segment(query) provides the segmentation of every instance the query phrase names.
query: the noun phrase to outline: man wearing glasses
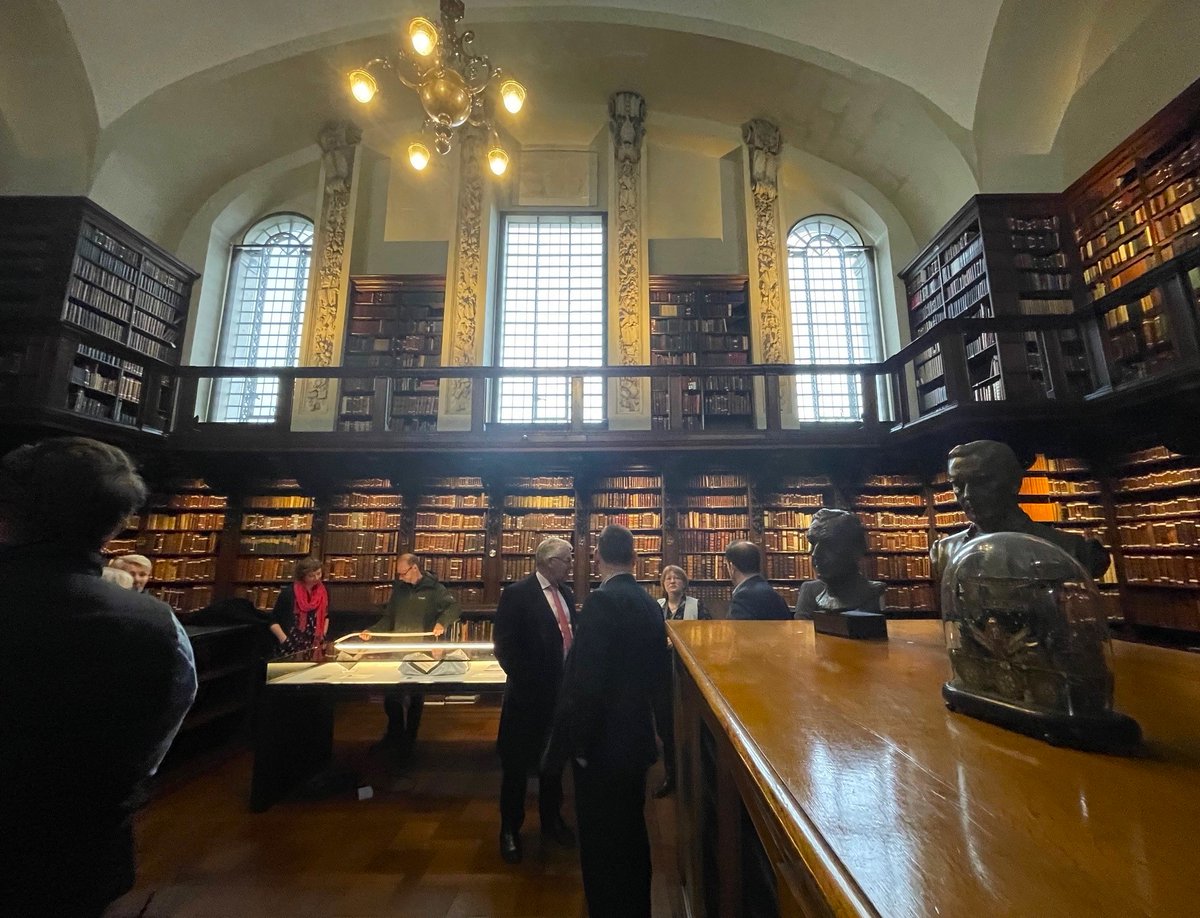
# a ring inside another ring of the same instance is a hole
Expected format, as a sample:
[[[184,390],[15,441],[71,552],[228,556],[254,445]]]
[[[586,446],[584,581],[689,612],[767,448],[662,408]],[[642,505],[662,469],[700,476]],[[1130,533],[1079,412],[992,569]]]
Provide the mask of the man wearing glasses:
[[[519,863],[522,857],[520,830],[523,823],[528,774],[539,765],[552,723],[563,673],[563,662],[573,640],[574,595],[568,583],[572,577],[574,564],[572,544],[556,537],[543,540],[535,551],[535,570],[531,575],[504,588],[493,620],[495,654],[507,676],[497,743],[502,765],[500,854],[507,863]],[[562,768],[539,773],[539,812],[542,837],[566,846],[574,846],[574,834],[561,818]]]
[[[396,572],[398,579],[394,581],[392,594],[383,616],[361,635],[364,640],[369,640],[372,631],[396,633],[429,633],[439,639],[460,615],[460,605],[446,587],[430,574],[423,571],[419,558],[408,552],[398,557]],[[380,745],[400,759],[407,757],[414,746],[424,705],[424,695],[417,693],[385,696],[384,706],[388,717],[387,731]]]

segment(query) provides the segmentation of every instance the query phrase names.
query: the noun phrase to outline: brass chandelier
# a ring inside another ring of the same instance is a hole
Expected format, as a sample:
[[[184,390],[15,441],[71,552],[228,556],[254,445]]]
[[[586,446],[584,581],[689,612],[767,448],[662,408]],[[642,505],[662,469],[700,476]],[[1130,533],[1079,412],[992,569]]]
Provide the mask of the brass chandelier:
[[[371,102],[379,91],[386,74],[391,73],[404,85],[416,91],[426,115],[424,129],[433,135],[433,149],[443,156],[451,149],[454,131],[465,124],[484,128],[490,139],[488,166],[495,175],[504,175],[510,158],[502,146],[492,120],[493,95],[498,94],[505,110],[514,114],[521,111],[527,92],[519,82],[510,78],[503,79],[500,68],[493,69],[488,57],[473,53],[474,31],[468,30],[459,34],[457,27],[464,14],[464,0],[440,0],[440,26],[422,17],[413,18],[407,26],[408,47],[401,47],[392,58],[376,58],[348,74],[352,96],[363,105]],[[431,160],[430,149],[423,140],[414,140],[408,147],[409,160],[414,169],[423,170]]]

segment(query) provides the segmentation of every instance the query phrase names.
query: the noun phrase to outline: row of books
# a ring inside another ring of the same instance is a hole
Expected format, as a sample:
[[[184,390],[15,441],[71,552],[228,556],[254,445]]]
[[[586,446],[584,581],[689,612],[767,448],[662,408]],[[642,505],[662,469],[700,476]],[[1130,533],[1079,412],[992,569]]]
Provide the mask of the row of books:
[[[1134,520],[1196,514],[1200,513],[1200,497],[1179,497],[1171,500],[1154,502],[1136,502],[1118,503],[1115,508],[1117,520]]]
[[[896,586],[886,585],[883,601],[885,610],[932,611],[936,608],[936,592],[934,586],[921,584]]]
[[[211,554],[216,552],[219,544],[219,534],[215,532],[143,532],[137,536],[134,545],[127,549],[148,555],[169,554]],[[116,547],[110,541],[110,549]]]
[[[215,578],[216,567],[215,558],[163,557],[152,558],[153,563],[152,576],[154,580],[162,581],[183,580],[211,580]]]
[[[485,551],[486,536],[483,531],[474,532],[466,531],[432,532],[424,531],[416,534],[414,542],[414,550],[418,553],[472,553]]]
[[[812,579],[814,575],[812,566],[811,555],[790,555],[786,556],[767,556],[765,567],[767,579],[798,580],[807,580]]]
[[[405,504],[402,495],[391,493],[372,493],[350,492],[352,493],[335,495],[329,505],[334,508],[359,509],[387,509],[402,508]]]
[[[748,516],[744,513],[724,513],[693,510],[678,513],[677,524],[681,529],[744,529],[749,527]]]
[[[386,554],[398,552],[400,545],[400,533],[396,531],[336,531],[328,532],[324,540],[324,551],[331,553]]]
[[[869,555],[862,560],[861,571],[870,578],[883,580],[894,579],[929,579],[932,575],[930,558],[924,555],[910,554],[897,554],[893,555]]]
[[[222,530],[226,519],[224,513],[166,513],[159,511],[151,511],[146,514],[145,529],[150,530],[164,531],[187,530]]]
[[[930,545],[928,528],[920,528],[907,531],[877,530],[867,530],[867,540],[869,549],[873,551],[911,551],[928,550]]]
[[[295,571],[296,559],[289,557],[252,557],[238,559],[235,578],[240,581],[273,580],[292,580]]]
[[[1126,547],[1185,547],[1200,544],[1200,520],[1193,518],[1175,520],[1138,522],[1118,525],[1120,543]]]
[[[420,496],[418,503],[420,507],[443,508],[485,508],[490,505],[488,496],[486,492],[477,493],[428,493]]]
[[[573,509],[575,504],[573,495],[567,494],[549,494],[541,495],[519,494],[510,494],[505,496],[503,505],[507,508],[530,509]]]
[[[239,552],[243,554],[307,554],[311,548],[311,533],[302,532],[287,536],[263,536],[243,535],[239,542]]]
[[[594,492],[591,496],[591,505],[596,508],[631,509],[656,508],[661,506],[661,497],[657,491],[636,491],[632,492]]]
[[[460,557],[448,556],[435,556],[423,559],[424,569],[441,581],[459,581],[464,580],[481,581],[483,577],[483,558],[479,556]]]
[[[822,493],[786,492],[769,492],[764,494],[761,503],[765,507],[821,508],[825,502]]]
[[[546,534],[536,531],[524,530],[506,531],[501,533],[501,550],[503,554],[510,554],[517,553],[530,554],[534,552],[539,544],[546,538]],[[555,537],[571,541],[571,533],[554,533]]]
[[[539,512],[520,515],[505,513],[502,518],[502,525],[504,529],[517,530],[540,530],[558,533],[564,531],[573,531],[575,527],[575,519],[573,514],[558,514]]]
[[[311,529],[313,524],[313,513],[300,513],[281,516],[263,514],[245,514],[242,521],[242,531],[273,531]]]
[[[391,581],[397,577],[396,573],[398,558],[386,555],[358,555],[349,557],[333,556],[326,556],[324,560],[326,578],[331,581],[349,580],[354,581],[381,580]]]
[[[245,498],[244,507],[259,509],[296,509],[311,508],[315,506],[315,498],[297,495],[262,495]]]
[[[1122,492],[1152,490],[1168,487],[1193,484],[1200,479],[1200,469],[1196,468],[1166,469],[1165,470],[1124,477],[1117,481],[1115,491]]]
[[[1200,557],[1179,554],[1165,555],[1150,555],[1132,554],[1124,557],[1126,581],[1132,583],[1165,584],[1200,586]]]
[[[922,507],[926,504],[924,497],[919,494],[877,494],[861,493],[854,498],[855,507],[875,508],[886,507]]]
[[[487,526],[484,514],[472,513],[416,512],[416,526],[420,528],[464,530],[483,529]]]
[[[328,528],[337,530],[346,529],[350,530],[367,529],[392,530],[399,529],[402,523],[402,517],[400,513],[389,512],[382,510],[368,511],[333,512],[328,514]],[[418,513],[418,522],[420,525],[420,517]]]

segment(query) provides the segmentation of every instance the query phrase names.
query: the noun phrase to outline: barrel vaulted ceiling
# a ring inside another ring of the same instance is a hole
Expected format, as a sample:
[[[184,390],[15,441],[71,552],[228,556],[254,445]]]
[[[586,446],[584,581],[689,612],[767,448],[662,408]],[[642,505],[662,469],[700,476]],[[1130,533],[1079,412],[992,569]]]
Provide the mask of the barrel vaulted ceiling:
[[[698,125],[697,133],[729,137],[749,117],[768,117],[780,124],[787,144],[871,184],[897,208],[918,238],[926,237],[974,191],[1059,189],[1200,74],[1188,35],[1200,34],[1200,4],[1192,0],[592,0],[568,4],[543,0],[467,0],[467,21],[493,59],[529,84],[530,118],[512,129],[516,141],[538,142],[582,113],[602,114],[608,94],[622,88],[643,92],[653,122]],[[204,202],[235,179],[275,162],[291,164],[330,117],[355,117],[367,128],[368,142],[385,151],[417,117],[414,99],[403,99],[371,113],[349,107],[340,73],[389,47],[398,26],[413,15],[435,13],[436,0],[49,0],[6,0],[6,28],[0,30],[0,193],[82,193],[103,199],[140,200],[126,217],[170,246]]]

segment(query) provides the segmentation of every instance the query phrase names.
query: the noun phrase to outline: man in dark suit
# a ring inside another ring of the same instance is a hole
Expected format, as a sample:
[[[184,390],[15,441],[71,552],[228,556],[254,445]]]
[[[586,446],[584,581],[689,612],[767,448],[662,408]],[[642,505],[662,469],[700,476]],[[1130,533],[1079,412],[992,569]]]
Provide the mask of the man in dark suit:
[[[784,620],[793,617],[787,604],[761,575],[762,558],[760,549],[749,541],[735,541],[728,546],[725,553],[727,571],[733,585],[729,614],[730,619],[751,619]]]
[[[22,447],[0,458],[0,579],[5,595],[0,607],[0,630],[15,649],[0,668],[0,896],[2,914],[71,918],[97,915],[134,884],[133,812],[144,798],[144,781],[156,771],[195,695],[197,685],[191,645],[169,606],[149,595],[121,588],[102,579],[100,548],[146,500],[146,488],[128,456],[117,447],[74,436]]]
[[[564,659],[573,639],[574,595],[567,583],[573,569],[573,551],[570,543],[558,538],[547,538],[536,549],[534,574],[503,588],[494,621],[495,654],[507,677],[497,741],[502,767],[500,852],[505,862],[518,863],[522,856],[520,832],[524,820],[527,776],[540,765],[549,735],[562,681]],[[542,836],[570,847],[575,844],[574,834],[562,819],[562,764],[539,774],[539,811]]]
[[[568,657],[547,761],[572,761],[582,872],[590,918],[650,918],[651,852],[644,814],[646,772],[657,756],[652,703],[668,677],[669,655],[661,608],[633,579],[634,537],[626,527],[609,525],[598,535],[595,562],[602,579],[601,586],[587,597],[581,610],[575,643]]]

